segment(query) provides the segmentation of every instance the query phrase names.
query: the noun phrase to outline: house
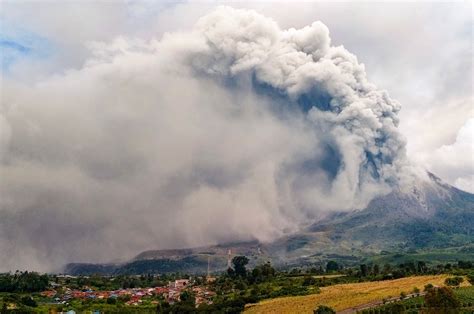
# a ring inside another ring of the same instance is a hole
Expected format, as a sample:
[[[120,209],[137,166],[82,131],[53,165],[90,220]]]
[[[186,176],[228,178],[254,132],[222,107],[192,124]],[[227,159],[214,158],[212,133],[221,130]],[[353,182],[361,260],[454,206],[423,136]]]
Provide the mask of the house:
[[[190,280],[188,279],[179,279],[169,283],[171,288],[180,289],[186,288],[189,284]]]

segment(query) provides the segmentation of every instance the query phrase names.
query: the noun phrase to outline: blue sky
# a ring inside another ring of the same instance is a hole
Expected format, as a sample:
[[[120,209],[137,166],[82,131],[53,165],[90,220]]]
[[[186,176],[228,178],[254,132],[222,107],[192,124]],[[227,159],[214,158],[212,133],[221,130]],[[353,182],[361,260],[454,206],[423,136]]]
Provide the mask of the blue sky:
[[[39,60],[49,58],[53,53],[53,44],[46,38],[33,32],[8,24],[8,22],[2,22],[0,30],[1,70],[4,74],[8,74],[11,66],[17,62],[28,60]]]

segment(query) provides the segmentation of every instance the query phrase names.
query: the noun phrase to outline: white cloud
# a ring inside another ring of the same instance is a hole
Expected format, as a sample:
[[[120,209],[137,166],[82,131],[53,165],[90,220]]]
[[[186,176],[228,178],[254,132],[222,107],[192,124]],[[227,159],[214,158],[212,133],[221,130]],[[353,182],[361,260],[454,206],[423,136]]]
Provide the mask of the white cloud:
[[[446,179],[450,183],[463,190],[474,193],[474,118],[470,118],[458,132],[454,143],[441,146],[432,153],[418,156],[419,162],[425,164],[427,168]]]

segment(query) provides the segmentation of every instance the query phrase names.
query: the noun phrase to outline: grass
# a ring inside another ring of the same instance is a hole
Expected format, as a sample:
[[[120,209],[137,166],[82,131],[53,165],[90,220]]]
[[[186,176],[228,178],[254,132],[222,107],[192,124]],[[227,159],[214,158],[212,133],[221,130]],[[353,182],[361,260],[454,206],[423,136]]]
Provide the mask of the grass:
[[[453,289],[454,294],[460,302],[463,309],[460,313],[472,313],[474,301],[474,286],[464,286],[462,287]],[[399,304],[403,304],[407,310],[410,308],[412,309],[416,306],[422,306],[424,303],[424,297],[415,297],[397,302]],[[382,306],[377,308],[381,310],[386,306]]]
[[[445,279],[452,276],[446,275],[433,275],[429,276],[418,276],[384,281],[357,283],[335,285],[321,288],[321,292],[317,294],[293,297],[287,297],[265,300],[256,304],[247,306],[245,312],[248,313],[312,313],[315,308],[319,305],[327,305],[339,311],[359,305],[368,303],[386,298],[399,296],[401,292],[410,293],[416,287],[421,290],[429,283],[439,286],[443,286]],[[468,285],[465,281],[463,284]]]
[[[466,303],[470,303],[474,304],[474,286],[470,286],[468,287],[464,287],[457,289],[454,290],[454,292],[457,297],[463,304]]]

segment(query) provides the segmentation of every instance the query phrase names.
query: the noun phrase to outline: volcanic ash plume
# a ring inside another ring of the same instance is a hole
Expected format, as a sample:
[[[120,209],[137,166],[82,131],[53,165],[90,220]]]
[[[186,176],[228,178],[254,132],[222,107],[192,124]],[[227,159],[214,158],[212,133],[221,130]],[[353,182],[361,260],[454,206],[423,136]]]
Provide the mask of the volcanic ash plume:
[[[328,28],[320,22],[298,29],[280,30],[275,22],[253,11],[221,7],[198,21],[194,29],[188,32],[165,34],[161,40],[143,41],[121,38],[111,43],[91,44],[93,55],[84,67],[51,77],[32,86],[22,86],[5,78],[0,120],[1,169],[0,194],[0,270],[29,267],[45,270],[69,261],[100,261],[128,257],[144,249],[193,246],[235,240],[255,239],[269,241],[331,211],[363,208],[373,197],[387,193],[396,185],[405,167],[405,144],[397,129],[399,104],[367,81],[364,66],[344,48],[331,46]]]

